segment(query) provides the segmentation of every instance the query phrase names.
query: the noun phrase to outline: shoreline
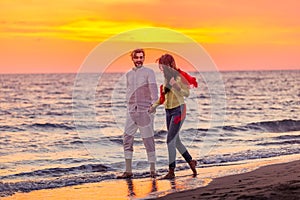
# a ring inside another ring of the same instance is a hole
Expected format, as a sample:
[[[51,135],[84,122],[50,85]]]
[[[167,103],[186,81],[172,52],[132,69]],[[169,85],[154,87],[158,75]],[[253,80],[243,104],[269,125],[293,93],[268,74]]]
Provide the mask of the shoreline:
[[[195,178],[193,178],[190,170],[180,171],[176,172],[176,177],[174,181],[158,179],[164,174],[155,179],[147,178],[135,178],[127,180],[118,179],[114,179],[93,183],[88,183],[79,185],[50,189],[36,190],[26,193],[18,192],[11,196],[1,197],[4,200],[26,200],[37,199],[54,200],[59,199],[63,200],[68,199],[76,200],[87,199],[93,200],[112,199],[118,200],[137,199],[187,199],[267,199],[272,196],[270,199],[279,199],[274,197],[279,192],[288,192],[287,194],[292,195],[294,191],[300,197],[300,159],[299,155],[293,155],[270,160],[271,159],[261,159],[247,163],[240,163],[235,165],[219,166],[204,168],[197,168],[199,175]],[[295,199],[291,195],[290,200]]]
[[[224,199],[229,200],[233,199],[262,200],[298,200],[300,197],[300,160],[292,161],[292,162],[268,165],[246,173],[227,176],[214,179],[211,183],[206,186],[190,190],[169,194],[163,197],[155,198],[157,200],[183,199],[188,200],[203,199],[207,200],[214,199]]]

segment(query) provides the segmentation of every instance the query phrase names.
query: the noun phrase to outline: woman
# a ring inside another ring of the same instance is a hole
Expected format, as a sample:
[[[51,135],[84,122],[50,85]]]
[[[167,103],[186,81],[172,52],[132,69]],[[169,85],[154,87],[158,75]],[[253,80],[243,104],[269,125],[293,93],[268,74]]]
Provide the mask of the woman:
[[[186,73],[177,68],[175,62],[174,58],[169,54],[164,54],[158,59],[159,67],[163,73],[165,78],[164,87],[162,84],[160,87],[161,95],[159,100],[152,105],[149,112],[153,113],[159,105],[164,104],[166,113],[166,120],[168,133],[167,136],[167,140],[169,159],[169,172],[162,178],[167,179],[172,179],[175,177],[176,157],[176,149],[179,151],[189,165],[194,175],[197,175],[196,167],[197,163],[195,159],[194,161],[186,148],[182,143],[179,136],[179,131],[184,121],[186,113],[186,106],[184,100],[184,98],[189,96],[189,85],[193,85],[197,88],[197,83],[195,78],[190,76]]]

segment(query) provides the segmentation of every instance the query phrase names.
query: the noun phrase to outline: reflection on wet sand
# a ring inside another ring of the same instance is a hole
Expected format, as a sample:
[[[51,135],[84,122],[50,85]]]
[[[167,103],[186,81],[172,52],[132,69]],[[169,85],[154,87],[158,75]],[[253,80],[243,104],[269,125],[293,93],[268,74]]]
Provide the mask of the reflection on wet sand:
[[[157,192],[158,188],[157,185],[157,181],[155,178],[150,181],[145,181],[145,185],[143,187],[139,188],[139,182],[135,183],[137,184],[135,186],[132,179],[126,179],[126,181],[128,189],[128,197],[144,197],[150,195],[152,193]],[[140,189],[143,188],[142,190]],[[138,189],[135,189],[136,188]]]
[[[202,178],[196,177],[192,177],[187,171],[187,174],[178,174],[174,180],[164,180],[157,178],[143,178],[123,179],[119,179],[104,181],[97,183],[91,183],[67,187],[58,188],[46,190],[41,190],[33,191],[29,193],[18,193],[12,196],[2,198],[5,200],[24,200],[39,199],[50,200],[65,199],[80,200],[84,199],[95,200],[109,199],[120,200],[136,199],[151,198],[155,198],[167,195],[168,194],[176,192],[194,188],[196,186],[201,186],[206,185],[211,181]]]
[[[134,191],[134,186],[132,180],[133,179],[127,179],[126,181],[128,188],[128,196],[130,197],[134,197],[136,195]]]
[[[196,178],[196,176],[186,176],[185,178],[181,177],[176,178],[172,179],[155,179],[157,178],[149,179],[145,179],[141,181],[140,179],[127,179],[125,180],[127,185],[128,190],[127,191],[127,196],[132,198],[157,197],[163,196],[167,194],[186,189],[189,184],[195,184],[196,181],[198,185],[200,183],[205,180],[202,180],[202,181]]]

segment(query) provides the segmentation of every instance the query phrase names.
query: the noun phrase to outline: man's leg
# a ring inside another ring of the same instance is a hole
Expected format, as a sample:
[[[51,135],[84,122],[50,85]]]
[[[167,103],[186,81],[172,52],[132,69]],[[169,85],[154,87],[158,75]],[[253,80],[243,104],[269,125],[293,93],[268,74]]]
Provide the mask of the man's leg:
[[[156,157],[155,147],[154,136],[150,136],[152,137],[144,138],[143,137],[143,142],[146,149],[147,157],[150,164],[150,171],[155,171],[155,167]]]
[[[133,173],[132,172],[132,163],[133,149],[134,135],[136,132],[138,128],[138,127],[134,121],[133,120],[130,114],[127,115],[127,116],[124,133],[123,140],[124,153],[126,168],[125,172]]]
[[[146,149],[148,160],[150,164],[150,172],[153,177],[155,175],[155,171],[156,153],[155,149],[154,132],[153,124],[154,120],[154,115],[147,112],[144,112],[140,114],[139,122],[139,129],[141,133],[143,140],[144,145]]]

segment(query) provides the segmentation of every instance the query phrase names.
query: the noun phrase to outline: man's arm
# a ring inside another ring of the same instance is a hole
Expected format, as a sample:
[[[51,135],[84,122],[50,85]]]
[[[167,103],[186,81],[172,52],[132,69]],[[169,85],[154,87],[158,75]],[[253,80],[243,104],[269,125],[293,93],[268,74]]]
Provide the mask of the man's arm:
[[[129,86],[129,82],[128,73],[126,73],[126,103],[130,102],[129,101],[130,96],[130,92],[128,91],[130,91]]]
[[[155,74],[153,70],[150,70],[148,77],[148,82],[150,91],[151,99],[151,104],[154,104],[158,99],[158,90],[156,80]]]

